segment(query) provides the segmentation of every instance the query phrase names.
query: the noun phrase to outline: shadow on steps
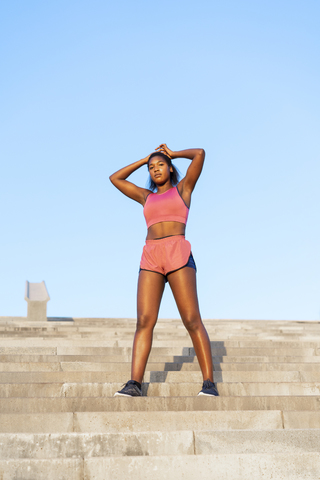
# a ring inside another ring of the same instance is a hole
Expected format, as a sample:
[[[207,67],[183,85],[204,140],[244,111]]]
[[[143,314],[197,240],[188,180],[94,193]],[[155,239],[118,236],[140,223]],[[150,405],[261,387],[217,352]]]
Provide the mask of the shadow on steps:
[[[173,371],[181,371],[184,363],[196,363],[197,359],[193,347],[183,347],[182,350],[181,355],[177,355],[173,356],[173,362],[166,362],[164,366],[164,371],[159,372],[159,371],[154,372],[150,370],[150,382],[148,383],[143,383],[142,391],[143,395],[147,396],[149,388],[150,383],[165,383],[167,379],[168,372]],[[215,381],[222,381],[222,373],[221,364],[223,361],[223,356],[225,356],[227,352],[223,341],[211,341],[211,348],[219,348],[219,357],[213,355],[213,372],[221,372],[218,379],[216,374],[215,376]],[[199,370],[200,372],[200,365]]]

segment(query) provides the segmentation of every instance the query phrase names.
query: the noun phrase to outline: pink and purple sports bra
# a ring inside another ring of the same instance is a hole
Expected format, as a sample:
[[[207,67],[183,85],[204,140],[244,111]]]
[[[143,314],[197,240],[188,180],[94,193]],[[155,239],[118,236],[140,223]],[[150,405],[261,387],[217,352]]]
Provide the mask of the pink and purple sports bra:
[[[168,221],[174,221],[186,224],[188,217],[189,209],[182,198],[177,187],[174,187],[161,194],[150,193],[146,200],[143,211],[148,228],[156,223]]]

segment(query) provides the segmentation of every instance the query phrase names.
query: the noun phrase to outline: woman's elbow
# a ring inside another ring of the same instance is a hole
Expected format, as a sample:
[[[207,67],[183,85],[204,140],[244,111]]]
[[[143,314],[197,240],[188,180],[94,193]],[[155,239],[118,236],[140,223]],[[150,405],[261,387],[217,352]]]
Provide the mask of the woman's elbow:
[[[199,152],[202,158],[204,159],[205,157],[205,151],[202,147],[200,150],[199,148]]]

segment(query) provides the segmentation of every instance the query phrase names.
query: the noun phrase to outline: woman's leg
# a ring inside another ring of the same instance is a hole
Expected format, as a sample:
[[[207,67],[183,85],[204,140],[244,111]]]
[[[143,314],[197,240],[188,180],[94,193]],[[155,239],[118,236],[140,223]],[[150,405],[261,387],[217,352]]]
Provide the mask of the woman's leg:
[[[208,379],[213,381],[213,371],[211,347],[209,337],[201,319],[198,302],[196,284],[196,271],[190,267],[185,267],[168,275],[168,281],[172,291],[180,314],[183,322],[191,337],[203,376],[204,381]]]
[[[165,283],[165,279],[161,274],[149,271],[141,270],[139,274],[137,298],[137,325],[134,339],[132,356],[131,379],[136,381],[142,383],[143,376],[151,348],[154,327],[157,321],[160,304],[164,289]]]

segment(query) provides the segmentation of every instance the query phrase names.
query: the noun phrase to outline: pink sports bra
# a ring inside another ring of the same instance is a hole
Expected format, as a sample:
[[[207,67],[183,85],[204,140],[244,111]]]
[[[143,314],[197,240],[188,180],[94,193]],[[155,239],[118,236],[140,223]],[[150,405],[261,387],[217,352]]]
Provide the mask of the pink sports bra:
[[[186,224],[188,216],[189,210],[179,192],[177,187],[174,187],[161,194],[150,193],[146,200],[143,211],[148,228],[156,223],[168,221],[174,221]]]

